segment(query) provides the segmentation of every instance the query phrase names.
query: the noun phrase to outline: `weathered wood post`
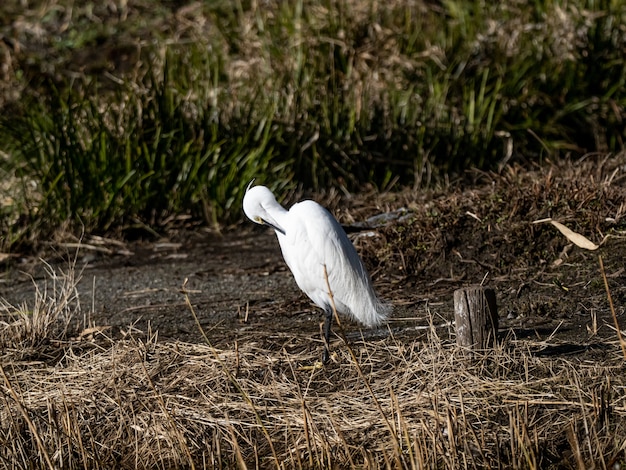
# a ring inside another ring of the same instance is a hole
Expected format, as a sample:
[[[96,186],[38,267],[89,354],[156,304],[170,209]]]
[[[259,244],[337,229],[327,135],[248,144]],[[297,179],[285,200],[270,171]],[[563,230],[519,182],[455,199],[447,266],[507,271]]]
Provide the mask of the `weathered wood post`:
[[[498,315],[494,289],[474,286],[455,290],[454,295],[455,320],[456,328],[457,345],[474,350],[486,349],[494,346],[497,338],[498,326]]]

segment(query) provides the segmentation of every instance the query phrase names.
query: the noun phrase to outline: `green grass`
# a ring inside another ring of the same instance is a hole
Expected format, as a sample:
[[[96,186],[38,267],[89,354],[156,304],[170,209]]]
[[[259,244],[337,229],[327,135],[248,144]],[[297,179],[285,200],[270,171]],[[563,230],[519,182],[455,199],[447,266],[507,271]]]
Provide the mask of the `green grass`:
[[[525,161],[621,150],[624,140],[626,8],[622,2],[597,1],[513,3],[491,4],[450,0],[437,4],[404,1],[378,2],[326,1],[321,3],[302,0],[290,3],[209,2],[175,9],[172,3],[118,5],[117,10],[92,4],[70,9],[63,0],[17,12],[4,5],[2,33],[13,27],[16,47],[7,49],[10,62],[0,103],[4,110],[0,125],[1,150],[6,154],[5,171],[37,184],[37,191],[19,192],[14,204],[4,207],[4,249],[27,242],[66,221],[80,221],[89,231],[106,232],[140,226],[156,228],[183,213],[215,225],[239,219],[241,194],[253,176],[277,190],[301,188],[319,189],[335,184],[355,189],[368,182],[382,189],[394,183],[421,185],[444,175],[455,176],[468,167],[495,168],[508,160]]]

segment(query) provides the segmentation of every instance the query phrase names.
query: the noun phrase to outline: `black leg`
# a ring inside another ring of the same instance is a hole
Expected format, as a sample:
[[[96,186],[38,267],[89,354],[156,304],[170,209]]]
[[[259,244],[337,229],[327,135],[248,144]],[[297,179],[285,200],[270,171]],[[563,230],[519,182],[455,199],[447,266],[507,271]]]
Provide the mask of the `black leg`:
[[[333,314],[332,309],[328,308],[325,311],[324,335],[324,351],[322,357],[322,361],[325,365],[330,359],[329,346],[329,342],[332,322]]]

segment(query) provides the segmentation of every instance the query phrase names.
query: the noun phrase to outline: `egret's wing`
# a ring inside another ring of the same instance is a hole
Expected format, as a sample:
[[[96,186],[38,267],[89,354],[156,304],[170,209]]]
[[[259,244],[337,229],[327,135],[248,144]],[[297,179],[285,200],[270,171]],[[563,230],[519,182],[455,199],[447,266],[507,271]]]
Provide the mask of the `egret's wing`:
[[[341,226],[327,210],[313,202],[317,206],[309,211],[316,216],[310,217],[305,224],[308,234],[315,233],[322,236],[309,236],[312,252],[321,253],[322,273],[323,279],[323,265],[326,266],[329,284],[332,291],[336,307],[339,312],[351,315],[362,323],[370,327],[381,324],[388,316],[390,312],[390,305],[382,302],[377,297],[368,274],[354,246]],[[323,298],[328,302],[328,287],[324,278],[323,285],[318,288],[323,290]]]
[[[329,283],[334,296],[337,309],[345,313],[350,313],[350,298],[359,294],[361,287],[365,282],[369,286],[369,279],[355,249],[340,225],[328,211],[317,203],[310,201],[305,201],[294,206],[289,212],[293,218],[295,227],[290,227],[294,235],[294,247],[298,246],[298,254],[294,262],[297,270],[291,269],[301,289],[319,305],[329,304],[328,289],[324,275],[325,265]],[[301,271],[297,275],[296,270]]]

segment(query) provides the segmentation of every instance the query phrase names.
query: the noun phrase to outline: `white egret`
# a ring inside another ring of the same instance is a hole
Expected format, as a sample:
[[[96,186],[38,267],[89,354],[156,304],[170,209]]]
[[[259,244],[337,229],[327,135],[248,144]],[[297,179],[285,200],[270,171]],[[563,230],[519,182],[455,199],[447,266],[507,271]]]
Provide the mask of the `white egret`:
[[[378,326],[387,318],[391,307],[379,299],[374,291],[370,277],[359,257],[355,248],[341,226],[329,211],[314,201],[307,200],[294,204],[288,211],[279,204],[270,190],[263,186],[248,187],[243,202],[243,209],[247,217],[254,222],[272,227],[276,233],[284,259],[291,271],[299,288],[319,307],[325,311],[324,336],[325,343],[323,362],[327,362],[329,358],[328,346],[333,314],[332,304],[328,289],[328,284],[332,293],[335,307],[338,312],[352,317],[368,327]]]

